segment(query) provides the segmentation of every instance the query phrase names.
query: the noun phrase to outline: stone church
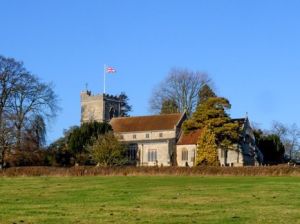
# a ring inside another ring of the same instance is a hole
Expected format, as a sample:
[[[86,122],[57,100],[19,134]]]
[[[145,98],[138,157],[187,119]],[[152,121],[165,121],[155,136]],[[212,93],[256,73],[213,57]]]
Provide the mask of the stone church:
[[[118,96],[114,96],[106,94],[98,94],[94,95],[89,91],[84,91],[80,93],[81,99],[81,123],[93,121],[104,122],[110,122],[115,134],[119,137],[122,142],[126,143],[129,147],[128,156],[132,163],[141,166],[170,166],[174,165],[181,166],[194,166],[197,153],[197,142],[202,130],[197,130],[187,134],[183,132],[181,127],[183,123],[187,118],[186,113],[181,113],[161,115],[142,116],[134,117],[122,117],[122,99]],[[233,149],[229,150],[219,149],[219,161],[221,166],[247,166],[258,165],[262,159],[262,155],[256,146],[255,139],[249,120],[246,118],[244,119],[234,119],[240,126],[240,140],[235,144]]]

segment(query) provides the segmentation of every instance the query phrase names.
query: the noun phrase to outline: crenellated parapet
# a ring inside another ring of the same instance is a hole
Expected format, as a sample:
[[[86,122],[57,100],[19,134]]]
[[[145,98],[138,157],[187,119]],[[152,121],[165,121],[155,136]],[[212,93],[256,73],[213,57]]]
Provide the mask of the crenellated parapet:
[[[81,105],[81,123],[92,121],[96,121],[100,122],[109,121],[112,117],[116,117],[120,116],[121,112],[121,107],[122,101],[119,96],[116,96],[108,94],[94,94],[90,91],[86,90],[87,91],[82,91],[80,95]]]

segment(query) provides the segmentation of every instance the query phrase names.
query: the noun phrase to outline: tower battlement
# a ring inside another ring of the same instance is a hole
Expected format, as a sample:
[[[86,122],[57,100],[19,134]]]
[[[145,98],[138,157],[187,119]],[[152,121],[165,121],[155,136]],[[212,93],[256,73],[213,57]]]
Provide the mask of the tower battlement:
[[[80,95],[81,105],[81,123],[90,122],[90,121],[107,122],[111,120],[111,118],[115,117],[119,117],[121,114],[122,99],[118,96],[111,95],[107,94],[96,94],[94,95],[91,91],[85,90],[87,91],[82,91]]]

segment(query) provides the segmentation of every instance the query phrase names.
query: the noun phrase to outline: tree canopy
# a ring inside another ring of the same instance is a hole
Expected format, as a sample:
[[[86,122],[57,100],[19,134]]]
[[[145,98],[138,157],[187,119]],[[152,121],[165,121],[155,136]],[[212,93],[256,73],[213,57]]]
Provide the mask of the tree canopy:
[[[122,101],[121,104],[121,114],[119,114],[123,117],[129,117],[129,113],[132,111],[132,107],[129,103],[129,99],[126,93],[124,92],[122,92],[119,96],[120,100]]]
[[[179,109],[177,105],[175,100],[171,99],[167,99],[163,101],[160,114],[167,114],[178,113],[179,111]]]
[[[209,128],[205,127],[206,128],[203,128],[197,143],[197,150],[196,165],[202,165],[215,166],[219,165],[218,154],[218,150],[216,142],[215,134]]]
[[[256,139],[256,143],[258,147],[263,155],[264,159],[264,164],[279,164],[284,162],[285,147],[281,140],[279,135],[275,134],[266,134],[262,132],[264,131],[259,130],[255,130],[254,133]]]
[[[118,166],[126,164],[128,160],[126,153],[127,153],[127,148],[124,144],[120,143],[113,133],[111,132],[110,132],[100,136],[93,143],[90,147],[90,151],[93,159],[98,165],[103,166]]]
[[[214,97],[218,97],[217,96],[215,93],[208,84],[204,84],[201,88],[198,95],[198,104],[205,102],[208,98]]]
[[[185,122],[183,126],[185,132],[192,130],[198,129],[209,128],[214,134],[216,138],[216,145],[224,147],[229,147],[232,143],[237,141],[239,136],[238,132],[239,126],[237,123],[233,122],[229,116],[226,111],[230,109],[231,105],[227,99],[219,97],[211,97],[199,104],[195,112],[190,119]]]
[[[185,69],[181,69],[173,68],[169,73],[166,79],[162,81],[160,85],[154,90],[152,96],[150,100],[150,108],[153,112],[158,113],[162,112],[162,107],[165,102],[172,101],[176,102],[177,107],[179,112],[184,112],[185,110],[189,116],[194,112],[198,102],[198,94],[200,90],[203,85],[210,82],[210,80],[207,75],[201,72],[197,71],[196,72]]]
[[[75,154],[79,154],[83,153],[87,151],[87,146],[89,145],[96,139],[100,136],[103,135],[109,131],[113,131],[112,130],[111,126],[107,123],[100,123],[95,121],[87,123],[83,123],[80,127],[76,128],[68,135],[67,140],[67,144],[69,149]]]

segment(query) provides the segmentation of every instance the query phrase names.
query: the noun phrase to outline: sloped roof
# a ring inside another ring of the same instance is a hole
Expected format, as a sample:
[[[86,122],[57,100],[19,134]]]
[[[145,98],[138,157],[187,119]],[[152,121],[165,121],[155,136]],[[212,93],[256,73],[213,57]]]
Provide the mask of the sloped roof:
[[[196,129],[198,130],[194,130],[187,133],[182,132],[182,133],[177,143],[177,145],[196,145],[198,141],[198,139],[201,133],[201,129]],[[237,122],[239,124],[240,128],[241,131],[246,119],[244,118],[240,118],[238,119],[233,119],[230,121],[234,122]]]
[[[165,130],[169,130],[174,129],[174,128],[178,123],[183,115],[184,114],[177,113],[175,114],[155,115],[149,116],[127,117],[117,118],[113,118],[110,122],[110,123],[112,127],[115,132],[133,132],[146,131]]]
[[[196,129],[198,130],[189,131],[191,132],[185,133],[183,132],[180,137],[177,143],[177,145],[196,145],[199,137],[201,133],[201,129]]]

